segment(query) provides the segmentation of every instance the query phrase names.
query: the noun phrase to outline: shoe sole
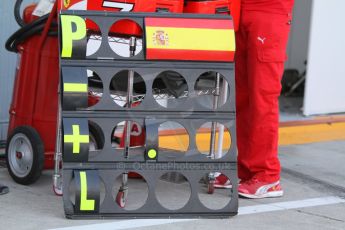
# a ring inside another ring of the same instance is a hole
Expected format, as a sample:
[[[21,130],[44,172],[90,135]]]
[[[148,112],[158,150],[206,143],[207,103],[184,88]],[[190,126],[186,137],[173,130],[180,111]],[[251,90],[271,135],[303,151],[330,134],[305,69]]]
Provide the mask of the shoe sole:
[[[220,185],[214,185],[215,188],[219,188],[228,189],[232,188],[232,185],[226,185],[228,186]]]
[[[273,198],[282,197],[283,195],[283,191],[276,191],[272,192],[268,192],[260,195],[248,194],[239,192],[238,194],[243,197],[251,199],[256,199],[269,198]]]

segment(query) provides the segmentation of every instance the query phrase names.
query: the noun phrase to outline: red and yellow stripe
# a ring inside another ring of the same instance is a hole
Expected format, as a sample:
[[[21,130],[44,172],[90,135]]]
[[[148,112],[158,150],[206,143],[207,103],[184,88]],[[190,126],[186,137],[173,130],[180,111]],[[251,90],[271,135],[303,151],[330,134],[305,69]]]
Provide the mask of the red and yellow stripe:
[[[221,19],[198,19],[176,18],[145,18],[146,42],[146,55],[147,59],[162,60],[180,60],[203,61],[221,61],[230,62],[234,60],[235,44],[235,37],[233,24],[231,20]]]

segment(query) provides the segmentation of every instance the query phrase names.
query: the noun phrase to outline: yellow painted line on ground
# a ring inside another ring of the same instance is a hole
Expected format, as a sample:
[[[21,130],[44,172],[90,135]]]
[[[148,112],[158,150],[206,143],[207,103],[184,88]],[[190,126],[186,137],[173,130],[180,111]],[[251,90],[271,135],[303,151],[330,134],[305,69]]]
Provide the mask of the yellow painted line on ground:
[[[182,134],[178,135],[172,135],[160,136],[159,139],[159,146],[160,148],[176,150],[177,151],[184,151],[184,152],[188,149],[189,141],[189,136],[187,135]]]
[[[321,124],[307,125],[296,126],[286,127],[280,127],[279,132],[279,145],[286,145],[301,144],[321,142],[330,141],[341,140],[345,140],[345,122],[340,122],[338,123]]]
[[[159,137],[159,146],[160,148],[171,149],[186,152],[188,148],[189,140],[189,136],[186,134],[178,134],[176,135],[163,135]],[[210,133],[198,133],[196,136],[197,147],[200,152],[209,152],[210,146]],[[231,145],[231,139],[229,133],[224,133],[224,136],[223,149],[229,149]],[[216,138],[216,144],[218,141],[218,133],[217,131]],[[218,149],[216,145],[216,147],[216,152]]]
[[[279,127],[279,145],[283,146],[286,145],[304,144],[331,141],[341,140],[345,140],[345,122],[336,122],[334,123],[312,124],[305,125],[287,126]],[[172,134],[175,132],[167,132],[160,135],[159,140],[159,147],[167,149],[171,149],[184,152],[188,149],[189,137],[187,134],[182,134],[178,133],[178,131],[176,135]],[[210,145],[210,134],[205,131],[197,134],[197,144],[199,151],[204,152],[208,152]],[[231,139],[229,135],[224,135],[225,139],[223,145],[223,149],[228,149],[231,144]],[[218,140],[218,133],[216,136]]]

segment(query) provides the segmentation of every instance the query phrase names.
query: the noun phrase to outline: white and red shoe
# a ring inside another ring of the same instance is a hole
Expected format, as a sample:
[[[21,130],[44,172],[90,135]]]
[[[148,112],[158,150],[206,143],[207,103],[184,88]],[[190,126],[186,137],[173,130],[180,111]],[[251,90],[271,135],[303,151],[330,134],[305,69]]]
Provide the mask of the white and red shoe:
[[[228,177],[223,174],[219,173],[215,178],[214,185],[215,188],[223,188],[225,189],[232,188],[232,186],[231,182],[228,178]]]
[[[268,198],[272,198],[279,197],[283,196],[283,191],[280,184],[280,181],[272,182],[274,183],[269,183],[261,181],[254,177],[254,178],[251,179],[240,183],[238,188],[238,192],[240,196],[253,199]]]

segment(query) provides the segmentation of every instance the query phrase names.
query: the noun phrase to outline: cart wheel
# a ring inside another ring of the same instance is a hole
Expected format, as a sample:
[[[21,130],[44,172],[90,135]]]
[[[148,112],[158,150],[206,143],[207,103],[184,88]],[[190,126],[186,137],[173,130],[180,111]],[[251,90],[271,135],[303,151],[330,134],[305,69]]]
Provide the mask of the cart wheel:
[[[38,180],[42,172],[44,164],[44,145],[38,133],[34,128],[27,126],[21,126],[14,129],[7,141],[6,152],[7,167],[10,174],[14,181],[20,184],[27,185],[34,183]]]
[[[215,189],[214,184],[214,182],[209,182],[208,185],[208,194],[213,194]]]
[[[58,188],[53,185],[53,191],[56,196],[62,196],[63,194],[62,189],[60,188]]]
[[[119,191],[116,197],[116,203],[121,207],[119,208],[124,208],[125,206],[126,200],[125,196],[124,191]]]

